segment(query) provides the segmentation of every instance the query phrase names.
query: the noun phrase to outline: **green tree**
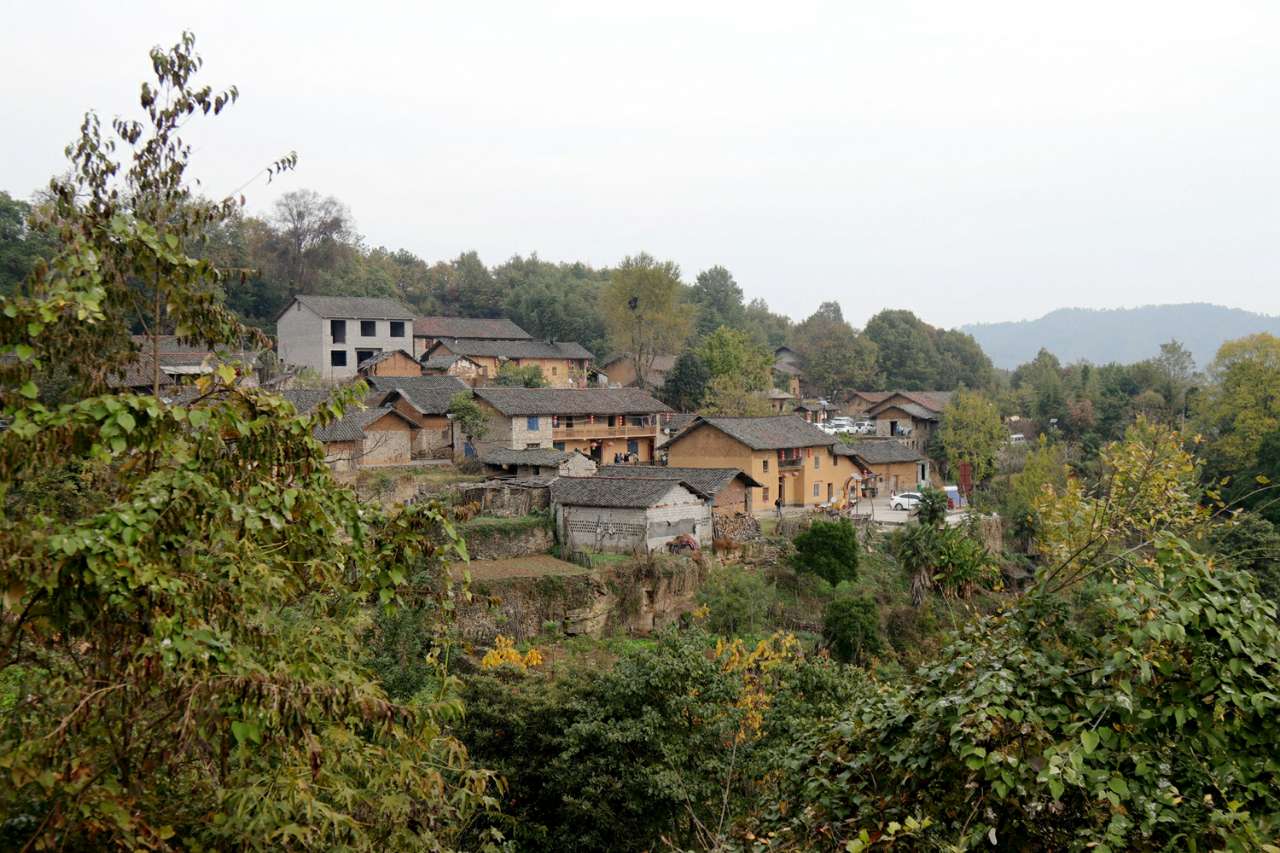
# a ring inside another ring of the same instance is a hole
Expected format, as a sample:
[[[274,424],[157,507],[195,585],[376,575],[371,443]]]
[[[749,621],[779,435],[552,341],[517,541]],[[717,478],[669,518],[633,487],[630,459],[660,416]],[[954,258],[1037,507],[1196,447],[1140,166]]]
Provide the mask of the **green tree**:
[[[704,338],[696,353],[709,372],[712,381],[723,377],[733,377],[748,392],[763,391],[770,387],[773,362],[773,355],[768,349],[753,342],[746,333],[722,325]]]
[[[833,398],[848,390],[878,386],[879,378],[876,371],[877,350],[874,342],[865,335],[860,335],[844,320],[838,303],[828,302],[822,304],[814,314],[795,327],[791,336],[795,349],[802,361],[804,386],[812,393]]]
[[[500,367],[495,380],[498,386],[537,388],[547,387],[548,383],[543,374],[541,367],[537,365],[520,366],[513,362],[506,362]]]
[[[937,388],[947,390],[959,388],[986,389],[992,385],[995,370],[990,359],[971,335],[957,330],[936,330],[936,345],[940,358]]]
[[[982,393],[960,390],[953,395],[944,412],[938,434],[944,457],[951,471],[956,472],[963,462],[971,466],[973,482],[977,484],[985,481],[994,473],[997,455],[1008,439],[1008,433],[995,405]]]
[[[730,637],[756,634],[765,627],[768,609],[773,599],[773,588],[758,569],[737,564],[730,564],[715,567],[698,591],[697,601],[708,608],[707,628],[721,636]]]
[[[795,552],[792,557],[792,563],[798,571],[812,573],[824,579],[833,586],[843,581],[851,581],[856,578],[859,559],[859,547],[856,530],[848,518],[835,521],[814,520],[809,528],[794,538]]]
[[[941,389],[941,359],[934,337],[934,330],[908,310],[884,310],[872,317],[866,324],[864,334],[877,345],[877,370],[885,387],[912,390]]]
[[[465,439],[469,442],[483,439],[488,432],[489,422],[488,417],[469,391],[460,391],[451,398],[447,411],[450,417],[458,426]]]
[[[732,375],[724,375],[714,379],[707,385],[701,409],[704,414],[728,417],[762,417],[772,414],[771,406],[766,396],[756,390],[751,390],[740,376]]]
[[[690,312],[682,300],[679,268],[671,262],[658,262],[648,255],[643,253],[625,259],[613,273],[610,282],[601,295],[601,304],[610,341],[615,353],[628,355],[636,365],[641,387],[645,387],[645,377],[652,375],[654,362],[658,355],[675,353],[682,349],[691,329]]]
[[[746,316],[742,290],[726,268],[716,266],[699,273],[689,293],[690,301],[698,308],[696,332],[700,338],[705,337],[721,327],[742,330]]]
[[[677,358],[673,367],[667,374],[662,387],[659,391],[659,396],[667,405],[680,412],[695,412],[702,406],[711,376],[706,366],[695,352],[686,351]]]
[[[362,636],[375,608],[396,605],[411,567],[429,574],[437,654],[447,642],[444,619],[452,605],[444,562],[460,545],[437,507],[417,505],[389,518],[336,483],[312,434],[339,415],[360,389],[347,390],[307,417],[270,393],[237,384],[234,369],[202,377],[191,396],[172,404],[150,395],[96,393],[92,361],[130,353],[124,315],[135,276],[185,338],[207,345],[232,341],[246,333],[216,302],[218,270],[182,249],[202,225],[223,216],[236,202],[204,203],[191,198],[184,182],[188,150],[177,130],[193,117],[221,111],[236,95],[192,84],[200,62],[186,33],[174,48],[151,52],[157,80],[141,87],[145,123],[116,119],[107,138],[91,113],[71,151],[71,176],[52,182],[59,250],[48,271],[37,271],[23,296],[0,298],[0,350],[15,356],[0,387],[0,491],[1,685],[0,751],[7,772],[0,793],[7,842],[33,849],[240,849],[254,847],[379,850],[451,847],[474,812],[492,806],[490,775],[470,768],[460,744],[443,730],[456,704],[455,683],[437,666],[435,692],[413,705],[391,701],[374,676]],[[39,402],[38,370],[92,338],[103,351],[67,359],[91,395],[56,407]],[[133,150],[125,164],[113,157],[125,145]]]
[[[880,636],[878,611],[875,602],[868,598],[849,595],[841,595],[832,600],[825,609],[823,621],[823,639],[835,658],[843,663],[864,664],[870,658],[880,653],[883,647]]]
[[[1210,384],[1198,398],[1200,428],[1211,438],[1211,452],[1221,466],[1229,470],[1244,470],[1254,463],[1265,435],[1280,429],[1280,338],[1263,333],[1228,342],[1222,345],[1209,368]]]
[[[12,197],[8,192],[0,191],[0,295],[12,293],[24,282],[34,269],[37,261],[50,259],[54,251],[53,241],[40,229],[32,228],[30,220],[32,208],[29,203]]]

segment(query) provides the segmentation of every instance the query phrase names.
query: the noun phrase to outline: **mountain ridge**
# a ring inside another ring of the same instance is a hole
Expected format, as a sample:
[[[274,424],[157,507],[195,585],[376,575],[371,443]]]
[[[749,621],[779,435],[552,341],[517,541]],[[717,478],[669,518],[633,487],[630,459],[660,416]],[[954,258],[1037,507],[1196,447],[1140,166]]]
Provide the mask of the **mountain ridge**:
[[[1205,302],[1188,303],[1146,305],[1133,308],[1097,309],[1068,307],[1056,309],[1036,319],[964,325],[960,330],[973,336],[997,367],[1011,369],[1033,358],[1042,346],[1055,354],[1064,364],[1084,360],[1097,364],[1112,362],[1131,363],[1155,356],[1161,344],[1176,338],[1192,353],[1198,368],[1204,369],[1224,341],[1264,331],[1280,336],[1280,316],[1267,315]]]

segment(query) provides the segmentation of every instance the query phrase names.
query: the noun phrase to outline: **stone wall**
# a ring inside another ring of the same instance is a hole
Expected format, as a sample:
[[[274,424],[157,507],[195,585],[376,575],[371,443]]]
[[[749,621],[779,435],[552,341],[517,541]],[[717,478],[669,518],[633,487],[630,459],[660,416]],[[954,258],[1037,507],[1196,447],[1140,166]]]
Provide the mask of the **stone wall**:
[[[520,642],[537,636],[548,623],[554,623],[566,634],[599,637],[615,633],[645,635],[672,623],[696,607],[696,594],[706,575],[706,565],[697,559],[663,556],[588,570],[581,574],[479,581],[472,583],[472,601],[460,608],[458,625],[464,637],[478,645],[489,645],[500,632]]]
[[[501,519],[480,517],[459,525],[459,530],[466,542],[469,556],[473,559],[494,560],[549,553],[554,543],[553,531],[547,519],[541,516],[526,516],[522,518]]]

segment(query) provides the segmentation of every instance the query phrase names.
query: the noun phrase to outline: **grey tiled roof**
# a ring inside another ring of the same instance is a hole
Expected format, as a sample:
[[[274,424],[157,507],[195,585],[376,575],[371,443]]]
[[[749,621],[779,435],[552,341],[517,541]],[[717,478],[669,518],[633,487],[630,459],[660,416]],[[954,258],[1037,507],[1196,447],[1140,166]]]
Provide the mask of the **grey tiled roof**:
[[[325,427],[319,427],[314,430],[313,434],[316,439],[323,442],[344,441],[357,441],[364,438],[366,427],[386,415],[390,414],[416,427],[417,425],[388,405],[363,409],[350,410],[341,418]]]
[[[448,370],[453,364],[459,360],[459,356],[449,355],[440,355],[424,359],[421,363],[425,370]]]
[[[400,390],[410,402],[425,414],[445,414],[452,399],[457,393],[469,390],[468,386],[457,377],[447,376],[381,377],[372,376],[365,379],[371,388],[384,395],[389,392]]]
[[[597,476],[616,478],[635,478],[664,479],[688,482],[707,494],[717,494],[736,478],[742,477],[745,485],[752,487],[759,487],[763,485],[738,468],[699,468],[649,465],[612,465],[599,468]]]
[[[532,336],[510,320],[505,318],[469,318],[438,316],[418,317],[414,322],[413,332],[416,336],[436,338],[518,340],[528,340]]]
[[[544,449],[540,448],[516,449],[497,448],[480,453],[480,462],[492,465],[527,465],[543,467],[557,466],[571,457],[570,453],[552,448]]]
[[[698,429],[704,424],[726,434],[754,450],[783,449],[832,445],[836,439],[794,414],[768,417],[702,417],[669,443],[674,444]]]
[[[876,410],[893,405],[915,414],[908,406],[913,403],[932,414],[930,418],[921,419],[936,419],[936,415],[941,413],[947,407],[954,392],[948,391],[908,391],[896,390],[889,392],[863,392],[863,396],[869,399],[875,399],[874,405],[868,410],[868,414],[874,414]],[[894,403],[891,398],[897,396],[905,397],[910,403]]]
[[[413,320],[414,312],[404,305],[393,299],[378,297],[354,297],[311,295],[296,295],[296,300],[323,318],[352,319],[378,319]],[[292,302],[279,315],[292,308]]]
[[[537,358],[592,359],[593,355],[579,344],[574,342],[560,342],[527,340],[444,339],[433,346],[429,353],[439,356],[439,348],[447,349],[449,353],[470,357],[483,357],[516,359]]]
[[[416,364],[418,363],[411,354],[403,349],[393,349],[389,350],[385,350],[368,357],[359,363],[359,369],[364,370],[390,358],[394,355],[398,353],[405,357]]]
[[[293,404],[300,414],[307,414],[326,401],[332,396],[333,389],[287,389],[277,392],[281,397]]]
[[[701,498],[708,499],[713,497],[690,483],[668,479],[618,478],[597,476],[582,478],[561,478],[551,485],[551,498],[555,503],[579,506],[590,506],[606,508],[647,508],[655,505],[677,484],[682,485]]]
[[[884,464],[921,461],[926,458],[924,454],[894,439],[882,439],[868,438],[851,443],[837,442],[833,450],[838,455],[858,457],[867,464]]]
[[[475,395],[508,416],[531,415],[589,415],[650,414],[672,411],[667,406],[641,390],[633,388],[607,389],[513,388],[494,388],[476,388]]]
[[[929,409],[919,404],[912,402],[903,403],[890,400],[886,400],[868,410],[868,415],[876,416],[889,409],[896,408],[909,414],[914,418],[920,420],[935,421],[939,419],[941,413]]]

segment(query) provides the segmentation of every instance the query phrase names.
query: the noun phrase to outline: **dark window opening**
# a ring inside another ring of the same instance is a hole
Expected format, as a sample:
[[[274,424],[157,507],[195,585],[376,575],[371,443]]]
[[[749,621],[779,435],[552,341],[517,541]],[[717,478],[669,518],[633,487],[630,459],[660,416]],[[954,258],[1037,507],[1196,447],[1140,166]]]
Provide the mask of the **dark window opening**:
[[[401,338],[405,336],[405,325],[404,321],[390,321],[390,337],[397,338]]]
[[[331,320],[330,325],[331,335],[333,343],[345,343],[346,331],[346,321],[342,320]]]
[[[330,354],[330,362],[331,366],[342,367],[347,365],[347,352],[344,350],[332,350]]]
[[[360,320],[360,331],[362,337],[372,337],[376,336],[376,321],[372,320]]]
[[[373,349],[357,349],[356,352],[357,365],[361,364],[368,359],[380,352],[379,350]]]

